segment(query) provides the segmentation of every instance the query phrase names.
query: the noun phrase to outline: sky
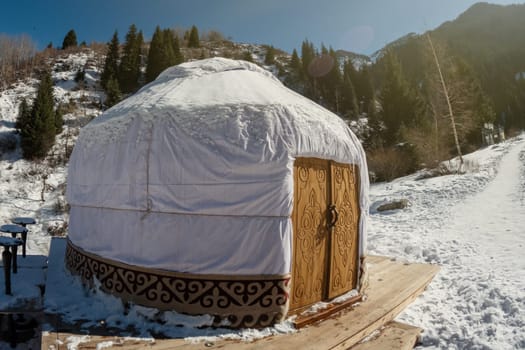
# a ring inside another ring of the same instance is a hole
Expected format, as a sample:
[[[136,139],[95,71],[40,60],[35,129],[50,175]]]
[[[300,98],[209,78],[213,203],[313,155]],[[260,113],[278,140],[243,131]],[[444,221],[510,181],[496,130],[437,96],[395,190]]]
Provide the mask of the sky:
[[[121,42],[132,22],[142,30],[146,39],[150,39],[157,24],[164,28],[188,28],[195,24],[200,31],[216,30],[235,42],[267,44],[291,53],[294,48],[300,50],[301,43],[308,38],[317,48],[322,44],[329,47],[367,54],[371,54],[391,42],[409,33],[421,33],[437,27],[445,21],[453,20],[477,1],[471,0],[260,0],[94,0],[87,1],[72,0],[0,0],[2,2],[0,16],[0,33],[12,35],[26,34],[32,37],[41,50],[50,42],[60,47],[66,33],[71,29],[75,30],[79,42],[108,42],[114,31],[118,30]],[[517,0],[491,0],[497,4],[525,3]]]

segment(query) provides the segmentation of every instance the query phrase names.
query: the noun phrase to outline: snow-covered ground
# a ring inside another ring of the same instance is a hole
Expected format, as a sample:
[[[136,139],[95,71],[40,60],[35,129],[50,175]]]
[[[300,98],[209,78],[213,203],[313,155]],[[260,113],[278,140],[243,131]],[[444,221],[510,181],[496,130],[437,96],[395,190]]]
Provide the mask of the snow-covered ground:
[[[83,51],[55,59],[52,65],[52,76],[54,83],[54,95],[56,103],[66,107],[63,132],[57,136],[55,145],[46,161],[32,162],[23,159],[18,136],[15,132],[15,124],[18,113],[18,106],[24,97],[31,104],[38,85],[38,79],[29,79],[15,83],[12,88],[0,92],[0,225],[10,223],[10,218],[18,216],[30,216],[36,218],[37,224],[32,226],[27,248],[29,254],[47,255],[49,248],[50,232],[56,232],[67,224],[67,210],[65,210],[65,189],[67,166],[64,162],[66,150],[71,151],[80,127],[101,112],[97,105],[103,97],[103,92],[96,88],[101,69],[97,66],[97,55],[92,51]],[[79,70],[85,70],[85,79],[83,84],[79,84],[73,80]],[[5,149],[6,141],[14,140],[17,144],[14,150]]]
[[[421,348],[460,349],[525,349],[525,134],[510,141],[483,149],[466,157],[470,169],[465,175],[451,175],[416,181],[417,175],[407,177],[388,183],[372,185],[371,192],[372,207],[369,224],[369,253],[391,256],[406,260],[439,264],[442,268],[425,293],[398,318],[424,329]],[[404,210],[379,213],[373,209],[384,199],[408,198],[412,206]]]
[[[442,268],[425,293],[397,319],[424,328],[421,348],[456,349],[525,349],[525,212],[525,134],[506,142],[483,149],[467,156],[467,173],[460,175],[450,175],[418,180],[419,174],[372,186],[370,192],[372,205],[369,220],[368,250],[370,254],[386,255],[409,261],[439,264]],[[0,224],[8,223],[12,216],[34,216],[39,223],[29,228],[28,256],[47,256],[51,237],[49,232],[67,222],[67,212],[63,209],[66,166],[59,162],[52,166],[23,161],[18,148],[0,155]],[[190,341],[228,337],[247,340],[278,333],[294,332],[289,322],[260,331],[250,330],[239,331],[203,329],[195,328],[210,323],[209,317],[191,318],[173,313],[158,313],[154,310],[138,307],[125,310],[119,302],[111,297],[82,290],[78,281],[63,271],[56,271],[64,275],[57,282],[70,292],[70,298],[62,300],[50,299],[45,306],[51,311],[63,312],[66,320],[81,320],[86,328],[102,321],[114,327],[134,326],[143,338],[159,332],[174,337],[187,337]],[[65,132],[56,140],[55,155],[64,151],[65,143],[72,144],[79,126],[100,111],[91,104],[104,97],[94,87],[100,70],[89,63],[95,58],[88,53],[75,55],[59,62],[54,71],[55,97],[62,102],[75,101],[77,108],[66,116]],[[0,94],[0,138],[13,136],[18,104],[22,96],[31,97],[35,91],[35,81],[27,80]],[[407,198],[411,206],[402,210],[378,213],[375,209],[382,201]],[[80,87],[72,81],[77,70],[86,67],[86,86]],[[0,309],[9,308],[19,304],[17,299],[0,294]],[[21,290],[20,275],[14,281],[14,294]],[[83,339],[71,339],[71,349],[76,349]],[[44,188],[42,172],[49,172]],[[39,284],[42,275],[38,274],[33,285]],[[0,348],[8,346],[0,340]]]

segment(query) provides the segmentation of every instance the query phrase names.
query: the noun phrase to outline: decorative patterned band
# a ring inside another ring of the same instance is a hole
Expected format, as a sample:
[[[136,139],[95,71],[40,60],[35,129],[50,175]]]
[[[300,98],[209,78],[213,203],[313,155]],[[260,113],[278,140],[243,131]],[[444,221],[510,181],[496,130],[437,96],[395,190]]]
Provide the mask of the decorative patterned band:
[[[91,286],[95,277],[101,284],[101,288],[106,292],[119,297],[124,301],[162,310],[171,310],[192,315],[210,314],[215,316],[215,324],[224,326],[224,320],[228,320],[229,327],[265,327],[281,321],[289,311],[290,275],[232,276],[187,274],[130,265],[108,259],[86,252],[68,240],[66,254],[66,265],[72,273],[80,275],[83,281]]]

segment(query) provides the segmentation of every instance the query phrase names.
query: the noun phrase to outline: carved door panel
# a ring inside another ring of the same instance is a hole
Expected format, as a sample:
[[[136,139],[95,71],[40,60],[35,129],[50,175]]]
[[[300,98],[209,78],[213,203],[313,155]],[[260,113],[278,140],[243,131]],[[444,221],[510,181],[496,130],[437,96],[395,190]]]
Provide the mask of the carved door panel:
[[[328,269],[328,235],[326,225],[326,213],[328,202],[329,191],[327,186],[329,173],[329,162],[325,160],[305,158],[295,160],[294,173],[294,190],[295,194],[292,218],[294,232],[292,270],[292,291],[290,309],[297,309],[314,303],[324,299],[325,295]]]
[[[309,158],[298,158],[294,165],[294,208],[292,216],[294,234],[293,243],[292,280],[290,310],[296,310],[326,299],[334,298],[357,287],[359,212],[358,203],[359,191],[357,166],[348,165],[325,160]]]
[[[328,290],[328,297],[333,298],[357,287],[359,214],[358,199],[359,198],[358,171],[357,166],[350,165],[331,162],[331,202],[335,207],[338,214],[338,218],[335,225],[332,229],[330,247],[331,258],[330,275]]]

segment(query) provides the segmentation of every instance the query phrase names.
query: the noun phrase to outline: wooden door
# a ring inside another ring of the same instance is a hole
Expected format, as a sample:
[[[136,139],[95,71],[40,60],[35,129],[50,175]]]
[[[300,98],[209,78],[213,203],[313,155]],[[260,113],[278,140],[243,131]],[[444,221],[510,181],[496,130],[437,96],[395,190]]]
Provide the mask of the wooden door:
[[[338,213],[338,219],[335,226],[332,228],[331,239],[331,259],[330,276],[328,298],[333,298],[357,287],[357,281],[359,229],[359,208],[358,201],[359,195],[358,177],[356,172],[358,168],[355,166],[331,162],[331,202],[335,207]]]
[[[319,159],[307,158],[298,158],[294,165],[294,208],[292,216],[294,235],[293,245],[291,310],[303,308],[317,302],[343,294],[357,286],[358,238],[358,225],[359,221],[357,167]],[[328,207],[333,204],[337,213],[337,222],[332,228],[328,228]]]
[[[290,309],[298,309],[324,299],[325,286],[328,270],[327,266],[328,258],[328,235],[326,221],[326,211],[328,206],[329,194],[328,190],[329,162],[324,160],[305,158],[295,160],[294,175],[294,208],[292,216],[294,233],[293,247],[292,280],[292,291]]]

